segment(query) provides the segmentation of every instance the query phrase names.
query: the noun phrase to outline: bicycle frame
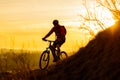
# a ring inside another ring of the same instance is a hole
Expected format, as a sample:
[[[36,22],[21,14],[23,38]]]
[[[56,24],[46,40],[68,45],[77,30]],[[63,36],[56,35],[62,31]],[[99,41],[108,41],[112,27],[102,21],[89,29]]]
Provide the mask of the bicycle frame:
[[[50,49],[52,52],[51,48],[52,46],[53,48],[52,43],[53,42],[55,41],[47,40],[45,40],[49,42],[49,47],[46,48],[46,51],[50,53]],[[55,50],[56,50],[56,49],[55,48]]]
[[[50,54],[50,48],[48,46],[45,51],[49,52]]]

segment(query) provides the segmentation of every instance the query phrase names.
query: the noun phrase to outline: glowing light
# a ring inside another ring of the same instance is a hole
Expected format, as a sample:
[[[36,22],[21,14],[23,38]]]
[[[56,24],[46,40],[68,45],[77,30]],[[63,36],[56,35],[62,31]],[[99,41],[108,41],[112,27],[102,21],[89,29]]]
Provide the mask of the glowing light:
[[[79,23],[75,23],[73,24],[79,25],[83,22],[80,22],[81,21],[85,21],[85,24],[91,28],[95,33],[99,32],[101,29],[102,31],[101,27],[107,28],[114,24],[115,22],[114,18],[113,20],[113,15],[112,14],[109,10],[105,8],[100,6],[98,7],[96,7],[96,3],[91,3],[88,5],[86,5],[90,7],[85,8],[85,6],[84,5],[79,8],[76,9],[76,13],[80,15],[79,17],[81,17],[81,20],[80,18]],[[104,26],[99,25],[97,22],[97,20],[104,25]]]

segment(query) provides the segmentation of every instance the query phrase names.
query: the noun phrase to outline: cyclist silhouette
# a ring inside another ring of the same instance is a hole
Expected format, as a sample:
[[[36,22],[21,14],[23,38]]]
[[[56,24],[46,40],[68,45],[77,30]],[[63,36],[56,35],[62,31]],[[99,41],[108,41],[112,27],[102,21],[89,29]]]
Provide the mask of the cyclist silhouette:
[[[48,35],[44,35],[46,36],[42,38],[42,40],[46,40],[46,38],[50,36],[54,31],[55,33],[56,39],[54,43],[53,44],[52,48],[51,48],[54,59],[53,62],[57,62],[59,59],[60,58],[56,56],[55,52],[55,48],[57,48],[59,52],[58,53],[60,52],[60,48],[62,44],[66,41],[65,34],[66,36],[66,28],[63,26],[59,25],[59,21],[57,20],[53,20],[53,25],[54,25],[52,29],[46,34]]]

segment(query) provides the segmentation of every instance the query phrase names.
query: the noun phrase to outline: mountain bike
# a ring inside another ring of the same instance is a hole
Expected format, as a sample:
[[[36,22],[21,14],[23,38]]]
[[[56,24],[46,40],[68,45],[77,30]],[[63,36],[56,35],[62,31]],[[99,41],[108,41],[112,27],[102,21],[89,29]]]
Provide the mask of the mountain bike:
[[[51,46],[52,48],[52,43],[54,43],[56,41],[46,40],[45,41],[49,42],[49,46],[46,48],[47,49],[43,51],[40,57],[39,64],[39,66],[41,70],[45,70],[48,66],[50,61],[50,53],[52,53]],[[55,52],[56,56],[60,58],[60,60],[62,60],[68,57],[67,53],[64,51],[59,51],[59,54],[57,48],[55,48]]]

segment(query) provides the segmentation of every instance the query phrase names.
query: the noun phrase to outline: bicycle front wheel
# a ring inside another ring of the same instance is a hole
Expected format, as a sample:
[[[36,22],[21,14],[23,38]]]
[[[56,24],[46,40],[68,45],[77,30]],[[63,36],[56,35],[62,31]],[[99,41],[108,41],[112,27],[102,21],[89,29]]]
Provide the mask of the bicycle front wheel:
[[[68,57],[67,53],[65,51],[61,51],[63,52],[60,52],[60,59],[62,60]]]
[[[45,70],[48,66],[50,58],[50,56],[49,52],[45,51],[41,54],[39,62],[39,66],[41,70]]]

